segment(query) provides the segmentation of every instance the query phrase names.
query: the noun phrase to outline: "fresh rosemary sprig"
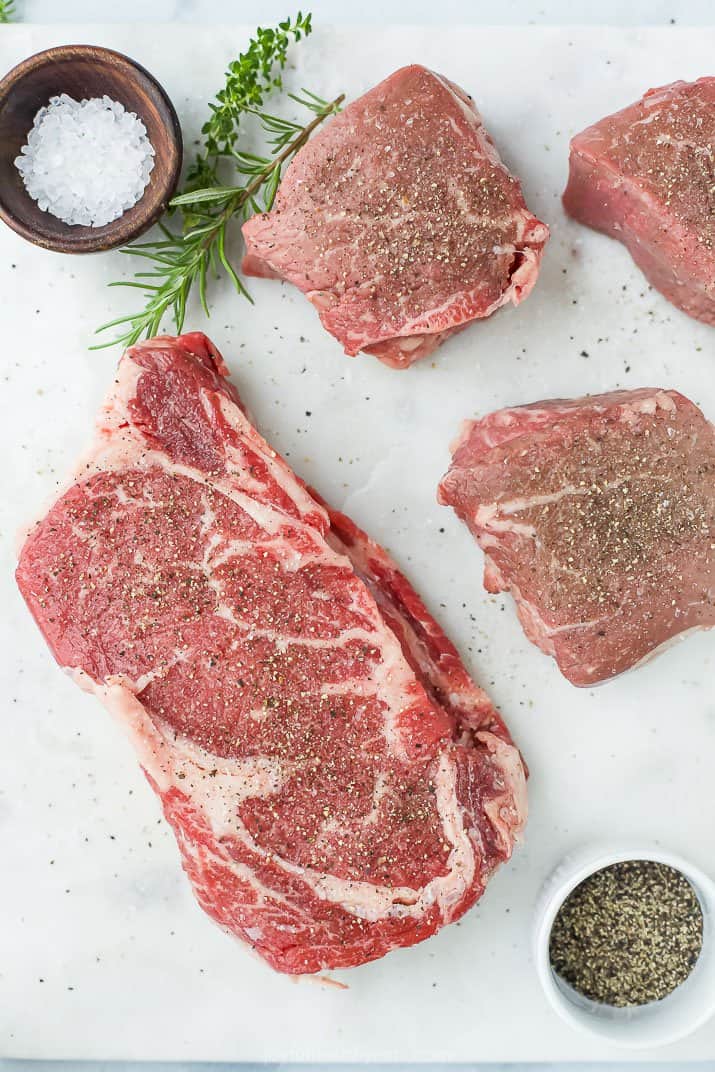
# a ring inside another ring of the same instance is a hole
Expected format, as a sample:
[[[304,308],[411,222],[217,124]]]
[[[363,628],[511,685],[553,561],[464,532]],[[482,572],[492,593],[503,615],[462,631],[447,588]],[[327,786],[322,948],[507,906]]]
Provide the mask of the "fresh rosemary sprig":
[[[9,23],[15,19],[17,14],[15,6],[14,0],[0,0],[0,24],[5,24]]]
[[[267,158],[235,151],[236,169],[250,180],[243,186],[216,186],[182,193],[172,201],[173,207],[190,209],[193,226],[181,233],[174,233],[162,224],[163,240],[129,246],[123,252],[146,258],[154,264],[150,270],[136,273],[134,281],[119,281],[108,285],[133,287],[143,290],[147,300],[146,307],[139,312],[115,319],[101,326],[98,332],[125,325],[127,330],[111,341],[91,348],[97,349],[117,343],[127,346],[157,333],[164,315],[170,311],[178,333],[182,330],[189,293],[197,283],[202,307],[208,317],[207,288],[209,270],[217,277],[222,266],[240,295],[252,300],[226,253],[226,236],[228,223],[237,217],[243,221],[255,212],[268,210],[272,205],[284,165],[305,143],[320,123],[339,109],[343,95],[328,103],[310,94],[296,99],[315,113],[312,121],[306,126],[262,114],[258,116],[272,143],[272,156]],[[257,200],[262,192],[262,203]]]
[[[115,319],[99,327],[98,332],[123,327],[117,337],[92,349],[118,344],[126,346],[157,333],[167,312],[172,316],[177,332],[182,330],[189,293],[197,285],[201,305],[208,317],[207,287],[210,274],[217,278],[223,269],[240,295],[252,300],[226,252],[228,225],[236,219],[243,223],[251,214],[271,209],[284,167],[321,123],[339,110],[344,95],[328,102],[306,90],[289,98],[314,116],[306,125],[265,113],[261,109],[265,97],[272,91],[283,87],[281,73],[285,65],[289,44],[311,33],[311,16],[298,13],[294,21],[286,20],[276,29],[258,29],[246,52],[230,65],[225,88],[219,92],[211,106],[211,116],[203,126],[204,144],[188,174],[183,191],[172,200],[170,208],[181,212],[182,228],[178,232],[161,223],[162,239],[126,247],[122,252],[149,260],[148,270],[135,273],[134,279],[109,284],[143,290],[146,305],[140,311]],[[239,134],[243,117],[253,117],[263,131],[268,145],[267,156],[254,155],[239,148]],[[244,181],[228,186],[220,175],[224,162],[230,162],[233,172]]]

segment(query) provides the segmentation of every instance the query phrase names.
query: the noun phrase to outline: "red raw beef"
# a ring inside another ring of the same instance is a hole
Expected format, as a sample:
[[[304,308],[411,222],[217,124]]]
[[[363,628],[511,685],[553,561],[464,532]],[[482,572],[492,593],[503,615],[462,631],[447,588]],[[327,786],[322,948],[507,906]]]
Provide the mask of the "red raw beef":
[[[199,903],[225,930],[241,938],[278,970],[296,974],[357,965],[426,938],[474,904],[496,866],[508,858],[526,815],[524,768],[503,724],[484,692],[470,680],[454,648],[389,557],[344,516],[329,509],[303,485],[250,424],[220,355],[202,334],[138,344],[126,353],[99,419],[96,442],[66,490],[25,541],[17,572],[18,584],[56,659],[123,722],[174,832]]]
[[[563,674],[575,685],[585,686],[608,679],[646,659],[662,645],[688,630],[715,626],[715,430],[694,404],[673,390],[641,389],[566,401],[556,400],[502,410],[467,425],[453,449],[453,462],[439,489],[440,502],[451,505],[476,537],[485,554],[485,586],[489,592],[512,591],[526,636],[556,660]]]
[[[647,92],[640,101],[596,123],[571,140],[569,181],[563,197],[565,210],[576,219],[623,242],[652,285],[681,310],[709,324],[715,324],[715,77],[704,77],[691,84],[681,81]]]
[[[535,282],[549,229],[527,210],[519,181],[505,168],[471,100],[457,85],[419,65],[400,69],[345,109],[308,142],[289,166],[271,212],[251,218],[243,227],[246,245],[245,274],[284,278],[301,289],[317,309],[325,329],[337,338],[349,356],[365,350],[394,368],[405,368],[436,349],[448,336],[510,302],[517,304],[527,296]]]

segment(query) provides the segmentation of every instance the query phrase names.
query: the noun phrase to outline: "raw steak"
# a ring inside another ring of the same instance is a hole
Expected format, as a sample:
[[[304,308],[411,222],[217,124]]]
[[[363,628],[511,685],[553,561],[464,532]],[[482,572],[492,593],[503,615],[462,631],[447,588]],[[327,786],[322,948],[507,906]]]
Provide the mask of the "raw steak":
[[[467,425],[454,447],[452,466],[440,485],[439,498],[465,520],[485,553],[485,586],[489,592],[512,591],[526,635],[556,661],[564,676],[581,687],[605,680],[640,662],[678,633],[715,624],[715,430],[695,405],[677,392],[642,388],[569,401],[555,400],[500,411]]]
[[[677,82],[648,92],[640,101],[602,120],[574,137],[571,143],[569,180],[563,199],[565,210],[574,218],[623,242],[651,284],[686,314],[715,325],[715,78],[707,77],[693,83]]]
[[[370,352],[392,367],[403,368],[436,349],[449,335],[511,301],[517,305],[533,288],[549,229],[527,210],[519,182],[506,170],[472,102],[458,86],[419,65],[402,68],[346,108],[307,143],[287,169],[272,212],[251,218],[243,227],[247,250],[242,270],[248,274],[282,277],[300,288],[315,306],[326,329],[339,340],[348,355]]]
[[[494,867],[509,856],[526,814],[522,761],[486,694],[469,679],[455,650],[390,559],[344,516],[326,509],[250,425],[218,353],[202,334],[157,339],[128,350],[101,415],[95,444],[66,491],[27,537],[17,572],[19,586],[56,659],[123,721],[171,824],[199,903],[222,927],[245,940],[277,970],[296,974],[356,965],[424,939],[465,912],[480,895]]]

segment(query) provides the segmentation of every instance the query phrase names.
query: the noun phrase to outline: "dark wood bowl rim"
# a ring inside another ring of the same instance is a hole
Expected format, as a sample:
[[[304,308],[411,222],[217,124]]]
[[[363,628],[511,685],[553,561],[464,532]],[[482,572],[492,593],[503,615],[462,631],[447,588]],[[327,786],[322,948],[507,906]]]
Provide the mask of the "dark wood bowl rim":
[[[91,60],[100,65],[106,61],[133,80],[147,83],[159,97],[165,109],[168,140],[171,150],[163,161],[166,169],[161,179],[161,190],[155,188],[153,197],[146,197],[151,187],[151,178],[142,199],[119,218],[100,228],[93,228],[90,233],[73,233],[75,228],[56,219],[57,228],[65,228],[66,234],[51,235],[38,232],[22,220],[6,205],[0,184],[0,218],[17,233],[27,240],[46,249],[67,253],[80,253],[104,251],[129,243],[141,235],[160,219],[176,189],[182,165],[183,143],[181,128],[174,106],[162,85],[143,65],[122,53],[102,46],[77,44],[55,46],[32,55],[13,67],[0,82],[0,116],[6,102],[18,83],[33,72],[49,64],[70,62],[75,59]],[[157,192],[162,195],[157,202]]]

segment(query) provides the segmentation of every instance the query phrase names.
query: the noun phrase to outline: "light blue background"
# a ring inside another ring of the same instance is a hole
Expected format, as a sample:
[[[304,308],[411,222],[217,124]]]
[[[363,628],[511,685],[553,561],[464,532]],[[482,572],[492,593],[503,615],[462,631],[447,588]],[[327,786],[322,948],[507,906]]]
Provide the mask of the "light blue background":
[[[712,24],[715,19],[714,0],[559,0],[408,0],[314,0],[302,6],[324,20],[347,22],[461,22],[489,24],[574,24],[607,23],[624,25],[667,24],[673,19],[680,25]],[[282,0],[120,0],[15,0],[25,20],[39,22],[167,20],[214,22],[269,22],[284,16],[296,5]]]
[[[268,1064],[264,1065],[199,1063],[87,1062],[44,1062],[13,1060],[0,1060],[0,1072],[239,1072],[332,1072],[372,1072],[472,1072],[711,1072],[715,1067],[714,1061],[697,1062],[633,1063],[624,1062],[605,1063],[559,1063],[521,1064],[504,1063],[448,1065],[428,1064],[415,1066],[398,1064],[388,1065],[290,1065]]]

